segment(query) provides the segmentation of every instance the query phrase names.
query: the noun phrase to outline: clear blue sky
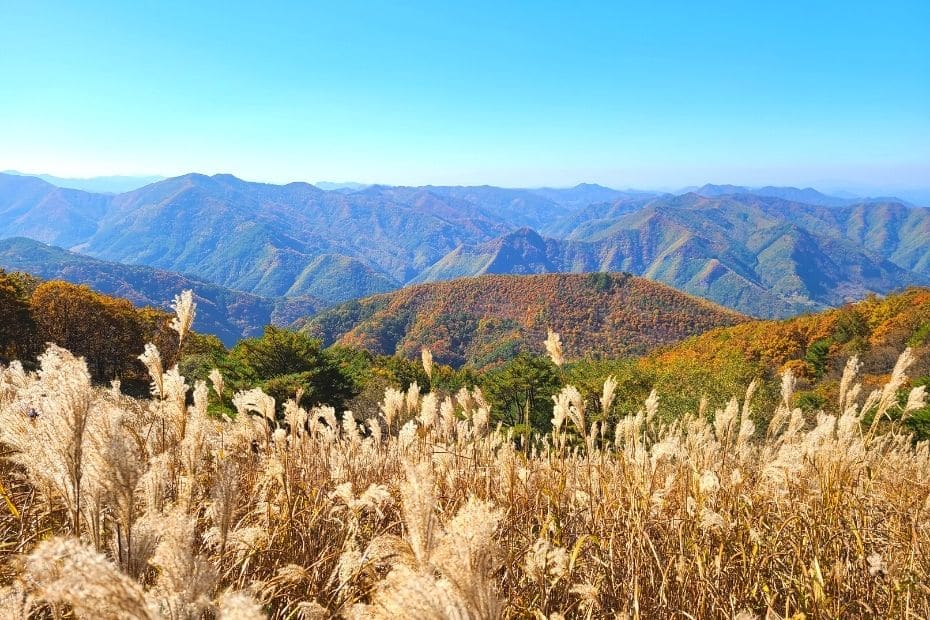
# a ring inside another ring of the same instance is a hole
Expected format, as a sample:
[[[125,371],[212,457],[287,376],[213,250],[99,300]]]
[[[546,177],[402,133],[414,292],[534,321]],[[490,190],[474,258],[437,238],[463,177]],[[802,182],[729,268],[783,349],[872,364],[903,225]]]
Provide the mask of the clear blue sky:
[[[350,180],[404,184],[479,183],[520,186],[596,181],[615,186],[672,187],[705,182],[930,186],[930,1],[812,2],[374,2],[144,2],[108,1],[57,2],[0,0],[0,167],[69,176],[230,172],[255,181]]]

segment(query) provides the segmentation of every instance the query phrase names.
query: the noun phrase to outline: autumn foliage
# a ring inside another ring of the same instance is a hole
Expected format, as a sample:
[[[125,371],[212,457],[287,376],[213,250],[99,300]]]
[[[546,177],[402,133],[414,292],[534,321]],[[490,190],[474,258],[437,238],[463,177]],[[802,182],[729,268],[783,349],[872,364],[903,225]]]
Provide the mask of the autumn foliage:
[[[150,308],[137,308],[127,300],[99,294],[86,287],[59,281],[40,282],[22,274],[0,272],[0,355],[8,359],[22,359],[28,364],[47,343],[53,343],[85,358],[92,378],[100,383],[118,379],[130,381],[144,379],[144,369],[136,359],[145,342],[154,342],[173,358],[177,357],[177,345],[168,328],[169,314]]]
[[[749,319],[739,314],[657,283],[625,274],[552,274],[525,276],[492,275],[414,286],[340,306],[311,320],[304,329],[328,342],[338,341],[341,345],[361,347],[380,354],[396,354],[415,359],[423,346],[429,347],[438,361],[456,366],[467,364],[480,368],[513,357],[520,349],[540,353],[549,328],[561,333],[567,345],[566,357],[575,359],[591,355],[614,357],[636,355],[721,325],[731,325]]]
[[[717,372],[736,364],[751,368],[760,376],[776,376],[789,367],[798,378],[810,385],[824,379],[838,379],[849,356],[859,355],[868,384],[879,384],[901,349],[911,347],[920,353],[915,371],[918,376],[930,374],[930,359],[924,354],[930,350],[930,288],[912,288],[883,298],[872,296],[862,301],[836,309],[779,321],[753,321],[726,328],[716,329],[668,348],[652,356],[651,361],[654,366],[670,367],[676,373],[691,367]]]

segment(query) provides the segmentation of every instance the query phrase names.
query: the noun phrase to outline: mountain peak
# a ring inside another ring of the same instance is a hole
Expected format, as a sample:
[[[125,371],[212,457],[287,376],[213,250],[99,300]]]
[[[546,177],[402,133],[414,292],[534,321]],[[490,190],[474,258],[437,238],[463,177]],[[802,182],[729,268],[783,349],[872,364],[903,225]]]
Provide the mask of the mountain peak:
[[[538,241],[542,241],[541,235],[535,230],[529,227],[524,226],[519,228],[504,236],[504,238],[511,239],[526,239],[534,242]]]
[[[234,175],[227,173],[219,173],[212,176],[213,179],[229,183],[245,183],[245,181],[239,178]]]
[[[340,191],[347,192],[360,191],[366,189],[370,185],[356,182],[341,182],[319,181],[312,184],[317,188],[324,191]]]
[[[168,177],[161,182],[184,181],[207,182],[216,180],[216,177],[196,172],[191,172],[173,177]]]
[[[730,194],[738,194],[749,193],[751,190],[747,187],[728,184],[712,184],[708,183],[693,191],[693,193],[708,197],[714,196],[713,197]]]
[[[575,185],[573,189],[578,189],[601,190],[609,190],[613,189],[596,183],[583,182]]]
[[[851,203],[849,199],[825,194],[811,187],[801,189],[789,186],[768,186],[757,188],[751,188],[746,186],[706,184],[699,188],[688,188],[688,190],[708,198],[715,198],[730,195],[747,195],[770,198],[777,198],[794,202],[820,206],[844,206]]]

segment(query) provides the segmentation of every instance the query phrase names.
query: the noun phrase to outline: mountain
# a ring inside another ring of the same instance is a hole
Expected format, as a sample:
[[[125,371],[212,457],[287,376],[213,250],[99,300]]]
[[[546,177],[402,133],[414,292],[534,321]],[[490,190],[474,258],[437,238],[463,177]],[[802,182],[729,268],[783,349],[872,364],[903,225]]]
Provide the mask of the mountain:
[[[854,355],[858,356],[867,379],[872,376],[869,388],[882,384],[898,355],[910,346],[916,362],[908,374],[913,377],[930,376],[930,289],[913,287],[882,298],[872,297],[840,308],[778,321],[752,321],[710,331],[655,352],[647,362],[671,376],[685,374],[688,367],[704,373],[726,375],[725,369],[737,366],[754,365],[753,374],[775,378],[786,368],[791,368],[800,381],[799,387],[825,380],[824,390],[835,391],[847,359]]]
[[[584,183],[568,188],[510,189],[490,186],[470,187],[445,187],[427,186],[428,190],[439,195],[460,200],[502,219],[512,227],[530,227],[540,230],[545,230],[568,215],[574,210],[591,204],[641,200],[656,196],[657,193],[632,190],[621,191],[590,183]]]
[[[930,282],[930,210],[910,208],[898,203],[868,203],[839,207],[820,207],[769,197],[726,194],[716,199],[693,194],[589,206],[575,212],[570,221],[576,226],[561,239],[544,238],[530,229],[521,229],[484,243],[456,248],[421,274],[417,280],[425,282],[486,273],[524,273],[626,271],[649,278],[757,317],[779,317],[841,305],[873,293],[886,293],[904,286]]]
[[[490,241],[474,246],[461,246],[420,274],[414,282],[429,282],[447,280],[461,277],[491,274],[540,274],[566,271],[561,263],[562,243],[553,239],[545,239],[530,228],[523,228]]]
[[[635,360],[591,360],[565,368],[573,384],[594,397],[600,393],[602,377],[610,375],[623,387],[618,390],[621,411],[636,412],[654,388],[666,414],[673,418],[722,409],[734,398],[748,401],[755,422],[767,423],[765,412],[773,412],[782,401],[782,374],[790,368],[795,378],[790,405],[812,411],[823,409],[830,414],[840,414],[843,406],[838,404],[841,379],[848,361],[856,355],[861,368],[856,380],[863,384],[857,400],[862,403],[872,391],[885,385],[900,353],[909,348],[914,361],[905,374],[910,378],[899,394],[919,385],[930,385],[930,288],[913,287],[881,297],[871,296],[854,304],[781,320],[754,320],[714,329],[655,350]],[[905,418],[904,426],[920,440],[930,439],[930,406]],[[750,382],[757,387],[751,397],[744,396]],[[900,416],[899,410],[890,412],[892,416]]]
[[[33,176],[57,187],[75,189],[89,192],[102,193],[120,193],[134,190],[149,184],[164,180],[163,176],[106,176],[83,178],[67,178],[44,174],[29,175],[16,171],[4,171],[5,174],[24,176]]]
[[[342,191],[351,192],[363,190],[370,186],[367,184],[353,182],[334,182],[320,181],[313,184],[318,188],[325,191]]]
[[[767,186],[759,188],[751,188],[743,186],[707,184],[699,188],[688,188],[681,193],[692,192],[704,197],[713,198],[737,194],[744,194],[762,197],[776,198],[818,206],[844,206],[856,202],[857,198],[843,197],[824,194],[812,188],[804,188]]]
[[[540,233],[556,238],[565,238],[581,225],[590,222],[598,222],[609,223],[619,217],[638,210],[659,197],[655,195],[636,196],[620,198],[612,201],[593,203],[576,208],[564,215],[550,222],[539,230]]]
[[[621,191],[595,184],[587,183],[582,183],[570,188],[542,188],[530,190],[534,193],[561,205],[578,207],[596,203],[606,203],[626,199],[647,197],[658,195],[654,192],[646,192],[634,190]]]
[[[504,221],[511,227],[527,227],[539,228],[553,219],[562,215],[570,209],[571,202],[565,203],[558,201],[532,190],[503,188],[489,186],[467,187],[453,187],[427,186],[426,190],[438,196],[456,201],[460,204],[467,204]]]
[[[309,295],[329,304],[397,289],[403,285],[487,273],[523,273],[624,271],[647,277],[754,316],[778,317],[840,305],[873,292],[883,294],[900,287],[930,282],[930,211],[890,199],[864,201],[828,196],[812,189],[709,186],[681,195],[620,191],[589,183],[570,188],[512,189],[487,186],[369,187],[326,191],[305,183],[278,185],[246,182],[229,175],[188,174],[120,194],[106,195],[59,188],[32,177],[0,175],[0,237],[26,237],[107,261],[148,266],[191,275],[216,284],[270,298]]]
[[[349,194],[325,192],[303,182],[280,186],[244,182],[228,175],[205,176],[193,174],[162,181],[128,193],[111,196],[64,190],[30,177],[0,176],[0,237],[24,236],[66,247],[94,257],[193,274],[222,285],[266,296],[280,296],[292,290],[311,261],[325,254],[343,257],[330,262],[330,280],[350,278],[365,295],[393,289],[458,245],[472,240],[490,238],[506,231],[509,225],[477,208],[418,189],[371,188]],[[329,289],[336,297],[323,301],[334,302],[350,298],[356,291],[349,287],[345,291]],[[47,216],[50,206],[61,213],[52,218]]]
[[[106,213],[112,198],[104,195],[57,187],[35,177],[0,174],[0,237],[24,236],[46,243],[67,247],[82,242],[94,234],[100,220]]]
[[[367,294],[396,288],[423,268],[463,242],[502,233],[508,226],[467,205],[452,205],[428,191],[374,187],[348,194],[325,192],[308,184],[296,183],[280,186],[249,183],[224,174],[216,176],[186,175],[114,197],[108,213],[99,221],[98,230],[77,248],[84,253],[121,262],[138,263],[194,274],[223,285],[272,297],[290,292],[311,260],[327,253],[345,258],[331,264],[342,271],[330,274],[332,278],[365,278],[355,284]],[[353,294],[336,291],[338,297],[324,301],[341,301]]]
[[[777,187],[767,186],[748,192],[757,196],[778,198],[794,202],[820,206],[843,206],[856,201],[846,198],[829,195],[824,194],[810,187],[802,189],[791,187]]]
[[[12,271],[23,271],[44,279],[58,279],[88,286],[98,292],[127,299],[138,306],[151,306],[168,309],[174,296],[186,289],[193,290],[198,306],[194,327],[198,332],[217,335],[225,344],[232,345],[241,338],[260,335],[264,326],[269,324],[288,325],[298,318],[315,312],[323,305],[320,301],[308,296],[285,299],[270,299],[229,289],[198,279],[145,266],[121,264],[94,259],[24,238],[14,238],[0,241],[0,268]]]
[[[930,209],[910,207],[893,200],[875,200],[866,202],[855,203],[841,209],[819,209],[811,207],[798,209],[796,215],[799,225],[835,236],[849,239],[865,250],[885,258],[898,266],[920,274],[930,275]]]
[[[390,293],[342,304],[305,321],[300,328],[329,344],[334,343],[363,347],[375,353],[415,356],[423,346],[429,347],[438,361],[458,366],[464,364],[478,367],[509,358],[522,349],[541,350],[549,327],[563,335],[566,357],[635,355],[713,328],[747,320],[744,316],[654,282],[624,274],[554,274],[525,276],[493,275],[412,286]]]

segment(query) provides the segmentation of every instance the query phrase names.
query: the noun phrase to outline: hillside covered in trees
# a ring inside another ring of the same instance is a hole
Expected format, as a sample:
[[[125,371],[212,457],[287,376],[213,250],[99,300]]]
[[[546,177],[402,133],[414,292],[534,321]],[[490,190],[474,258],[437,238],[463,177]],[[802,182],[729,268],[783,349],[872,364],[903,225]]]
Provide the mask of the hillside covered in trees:
[[[138,308],[127,300],[96,293],[87,287],[56,280],[44,282],[21,272],[7,273],[0,269],[0,365],[19,359],[28,370],[49,342],[65,348],[85,359],[92,379],[102,384],[118,378],[130,391],[146,391],[145,369],[137,358],[147,342],[155,343],[163,352],[166,361],[178,361],[179,353],[168,324],[170,315],[165,311],[149,307]],[[219,339],[194,334],[192,340],[205,340],[219,346]]]
[[[930,604],[922,588],[930,530],[924,527],[929,483],[927,436],[926,366],[928,290],[911,290],[884,300],[870,299],[835,313],[718,329],[646,358],[566,361],[558,337],[548,334],[545,357],[527,352],[484,372],[437,365],[425,349],[417,361],[336,346],[326,349],[304,333],[274,327],[227,350],[215,338],[189,346],[195,309],[189,291],[175,298],[176,317],[157,317],[177,337],[146,344],[140,359],[151,377],[150,392],[136,398],[93,384],[113,369],[101,368],[99,350],[84,360],[55,345],[44,349],[31,373],[18,364],[0,366],[0,425],[2,494],[0,616],[27,620],[61,606],[77,618],[165,618],[158,610],[179,608],[189,617],[264,619],[344,617],[462,618],[545,617],[550,608],[574,618],[578,609],[616,609],[636,596],[646,617],[664,617],[685,608],[692,617],[728,618],[734,608],[816,610],[816,617],[925,616]],[[102,342],[133,326],[132,308],[63,282],[34,283],[14,275],[2,279],[0,292],[25,304],[0,303],[12,320],[36,320],[36,333],[81,346],[99,328]],[[878,390],[860,381],[860,371],[881,359],[888,345],[908,344]],[[848,353],[841,385],[831,402],[817,402],[794,379],[825,382]],[[824,542],[811,563],[797,551],[805,537]],[[738,386],[726,365],[741,363],[753,379]],[[770,371],[788,369],[773,397]],[[775,599],[754,584],[779,583]],[[105,318],[101,324],[81,321],[93,311]],[[665,592],[670,569],[680,585]],[[731,392],[720,402],[708,390]],[[808,577],[821,594],[811,599]]]
[[[566,345],[566,356],[576,358],[588,355],[607,357],[638,355],[649,350],[719,326],[731,325],[747,319],[742,315],[653,282],[625,274],[598,274],[495,275],[414,286],[390,293],[346,303],[307,320],[301,330],[328,343],[363,348],[374,353],[410,357],[417,355],[422,347],[428,347],[440,363],[481,367],[511,358],[521,350],[540,351],[548,329],[561,333]]]
[[[815,408],[836,400],[840,379],[849,359],[855,355],[860,365],[859,372],[865,388],[877,387],[888,379],[887,374],[901,351],[910,347],[916,360],[910,374],[919,380],[930,381],[930,289],[915,287],[883,298],[872,296],[860,302],[836,309],[779,321],[753,321],[710,331],[654,353],[639,363],[661,382],[669,383],[683,376],[691,379],[690,385],[722,383],[729,377],[734,385],[755,378],[775,382],[785,370],[790,369],[797,380],[797,397]]]
[[[259,335],[264,327],[269,324],[284,326],[303,316],[313,313],[325,305],[321,300],[307,295],[269,298],[228,288],[201,279],[142,265],[131,265],[96,259],[22,237],[0,240],[0,268],[28,273],[46,280],[59,280],[86,285],[98,293],[127,299],[137,306],[149,306],[168,310],[170,301],[179,291],[191,289],[199,308],[194,328],[202,333],[215,335],[230,347],[241,338]]]
[[[408,559],[390,568],[393,555],[413,558],[407,539],[440,520],[412,516],[462,492],[490,494],[500,512],[469,499],[442,527],[439,545],[468,550],[481,535],[488,553],[512,549],[513,580],[494,586],[517,618],[534,605],[543,582],[534,564],[556,559],[573,582],[608,584],[593,595],[607,607],[632,596],[613,575],[629,569],[630,548],[654,584],[643,600],[654,609],[668,610],[661,590],[667,564],[652,561],[655,553],[701,567],[721,563],[720,575],[682,570],[695,593],[723,587],[755,605],[756,589],[742,585],[747,573],[759,583],[786,582],[797,609],[806,609],[808,561],[797,561],[795,542],[809,536],[834,541],[818,553],[827,566],[844,566],[846,585],[824,580],[834,602],[828,618],[861,608],[864,597],[898,591],[885,574],[913,589],[914,575],[925,575],[927,529],[918,525],[927,509],[927,444],[930,416],[924,389],[930,382],[930,289],[915,289],[788,321],[740,321],[637,358],[570,357],[551,333],[542,356],[528,347],[511,359],[480,371],[437,364],[426,349],[415,360],[336,345],[326,348],[304,332],[268,327],[261,337],[242,340],[232,348],[185,331],[195,313],[189,292],[176,297],[177,318],[61,282],[40,283],[20,274],[2,275],[0,293],[0,342],[16,347],[48,339],[79,351],[84,360],[52,345],[27,366],[0,367],[0,433],[8,450],[1,475],[7,511],[0,513],[5,550],[0,565],[13,576],[25,565],[26,577],[13,585],[79,602],[89,579],[98,590],[136,593],[112,609],[161,605],[164,588],[136,566],[169,567],[165,558],[193,558],[170,565],[181,577],[213,565],[205,592],[221,591],[228,581],[264,584],[263,606],[286,619],[293,609],[311,609],[316,617],[340,616],[345,604],[332,579],[349,560],[356,562],[344,580],[357,600],[382,604],[387,586],[371,587],[371,579],[398,584],[397,610],[422,600],[406,589]],[[282,565],[319,594],[312,607],[296,608],[293,582],[266,578],[282,574]],[[151,522],[161,528],[156,550],[123,542]],[[134,501],[151,490],[186,504],[185,512],[165,513],[156,502]],[[880,523],[890,513],[904,520],[877,526],[859,549],[849,523]],[[98,385],[109,378],[133,375],[136,399]],[[476,566],[494,576],[493,565],[456,557],[441,570]],[[577,588],[551,581],[567,602],[558,609],[575,610]],[[696,618],[717,607],[682,595],[678,608],[692,603]],[[365,536],[365,553],[381,559],[368,574],[356,538]],[[617,552],[597,542],[626,535]],[[225,517],[209,508],[218,496],[226,503]],[[42,605],[14,589],[10,600]],[[556,524],[552,542],[532,540]],[[417,485],[431,494],[424,504],[411,489]],[[219,543],[197,542],[198,527]],[[743,540],[768,552],[742,551]],[[603,296],[604,282],[586,282]],[[145,354],[133,358],[141,336]]]

